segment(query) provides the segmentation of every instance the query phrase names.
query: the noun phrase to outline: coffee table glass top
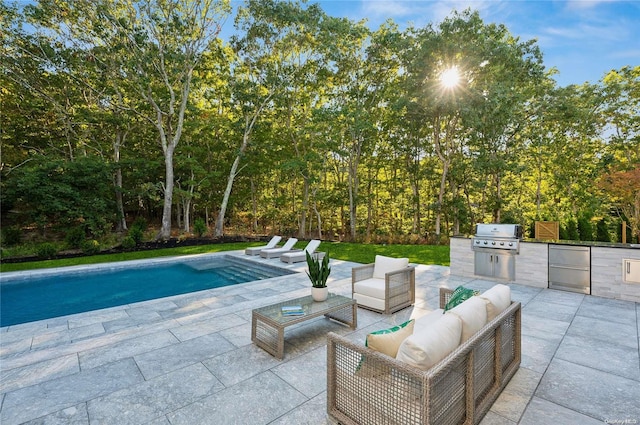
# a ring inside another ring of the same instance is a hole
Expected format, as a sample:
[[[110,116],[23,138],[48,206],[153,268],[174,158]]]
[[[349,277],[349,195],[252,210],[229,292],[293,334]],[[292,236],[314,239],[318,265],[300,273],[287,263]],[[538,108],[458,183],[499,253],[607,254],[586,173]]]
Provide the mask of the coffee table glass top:
[[[353,304],[353,299],[343,296],[329,293],[326,301],[320,302],[314,301],[311,295],[255,309],[254,312],[277,323],[286,324],[287,322],[296,321],[305,316],[311,316],[324,314],[328,310],[339,307]],[[283,315],[282,310],[283,306],[301,306],[305,315],[291,316]]]

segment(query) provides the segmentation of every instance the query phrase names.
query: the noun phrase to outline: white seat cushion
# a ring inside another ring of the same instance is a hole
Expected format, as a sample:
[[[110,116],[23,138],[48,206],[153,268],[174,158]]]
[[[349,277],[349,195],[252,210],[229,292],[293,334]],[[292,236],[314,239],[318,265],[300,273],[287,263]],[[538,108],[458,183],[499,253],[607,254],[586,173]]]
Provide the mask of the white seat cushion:
[[[407,267],[409,263],[407,258],[394,258],[376,255],[375,259],[373,275],[374,278],[385,279],[385,275],[386,273],[403,269]]]
[[[377,310],[385,311],[385,299],[376,298],[361,294],[355,293],[354,292],[353,297],[358,305],[364,306]]]
[[[361,281],[356,282],[354,285],[354,292],[360,294],[366,295],[370,297],[385,299],[385,283],[384,279],[373,278],[369,278]]]
[[[511,303],[511,295],[509,286],[502,284],[497,284],[479,296],[489,301],[487,304],[487,321],[490,322],[507,308],[508,308]]]
[[[458,316],[450,314],[440,314],[439,318],[429,326],[419,327],[414,325],[414,333],[403,341],[399,348],[396,359],[423,370],[427,370],[444,358],[459,346],[462,329],[462,323]]]
[[[464,342],[486,325],[487,321],[487,305],[488,301],[478,296],[474,296],[445,313],[445,316],[449,314],[459,317],[462,323],[462,330],[460,343]]]

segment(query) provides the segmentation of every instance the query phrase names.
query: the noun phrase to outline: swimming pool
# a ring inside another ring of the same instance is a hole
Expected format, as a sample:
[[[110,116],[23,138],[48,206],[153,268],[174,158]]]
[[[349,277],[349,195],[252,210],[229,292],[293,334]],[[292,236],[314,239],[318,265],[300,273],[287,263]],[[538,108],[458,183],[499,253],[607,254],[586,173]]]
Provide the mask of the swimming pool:
[[[7,279],[0,275],[0,327],[18,324],[154,299],[275,277],[295,273],[294,271],[245,260],[227,255],[205,257],[175,259],[171,261],[137,262],[128,265],[116,264],[100,267],[50,273],[27,273],[27,277]]]

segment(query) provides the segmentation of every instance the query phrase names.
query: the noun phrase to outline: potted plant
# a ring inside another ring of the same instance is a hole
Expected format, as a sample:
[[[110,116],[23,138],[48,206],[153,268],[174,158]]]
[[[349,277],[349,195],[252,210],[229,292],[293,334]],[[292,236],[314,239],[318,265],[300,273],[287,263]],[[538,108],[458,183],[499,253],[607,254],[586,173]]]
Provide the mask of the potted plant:
[[[308,275],[312,285],[312,296],[315,301],[326,301],[328,294],[328,288],[326,284],[328,278],[331,270],[329,266],[329,257],[328,252],[321,261],[315,256],[313,256],[306,252],[306,259],[308,266],[307,276]]]

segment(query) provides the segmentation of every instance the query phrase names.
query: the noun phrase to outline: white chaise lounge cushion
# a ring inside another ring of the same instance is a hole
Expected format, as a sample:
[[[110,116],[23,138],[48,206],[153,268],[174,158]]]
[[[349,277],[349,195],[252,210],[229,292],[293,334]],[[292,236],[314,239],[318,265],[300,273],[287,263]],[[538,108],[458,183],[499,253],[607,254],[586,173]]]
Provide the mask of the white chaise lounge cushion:
[[[386,273],[403,269],[407,267],[409,263],[408,258],[394,258],[376,255],[374,265],[373,278],[384,279]]]
[[[480,295],[480,297],[489,301],[487,304],[487,322],[491,321],[511,305],[511,294],[509,286],[502,284],[497,284]]]
[[[440,318],[428,326],[423,326],[419,327],[417,322],[413,334],[404,340],[399,349],[396,359],[423,370],[427,370],[444,358],[459,346],[462,329],[462,323],[458,316],[450,314],[440,314]]]
[[[454,315],[460,318],[462,325],[462,330],[460,344],[463,343],[487,324],[487,304],[489,301],[478,296],[474,296],[445,313],[444,315]]]

